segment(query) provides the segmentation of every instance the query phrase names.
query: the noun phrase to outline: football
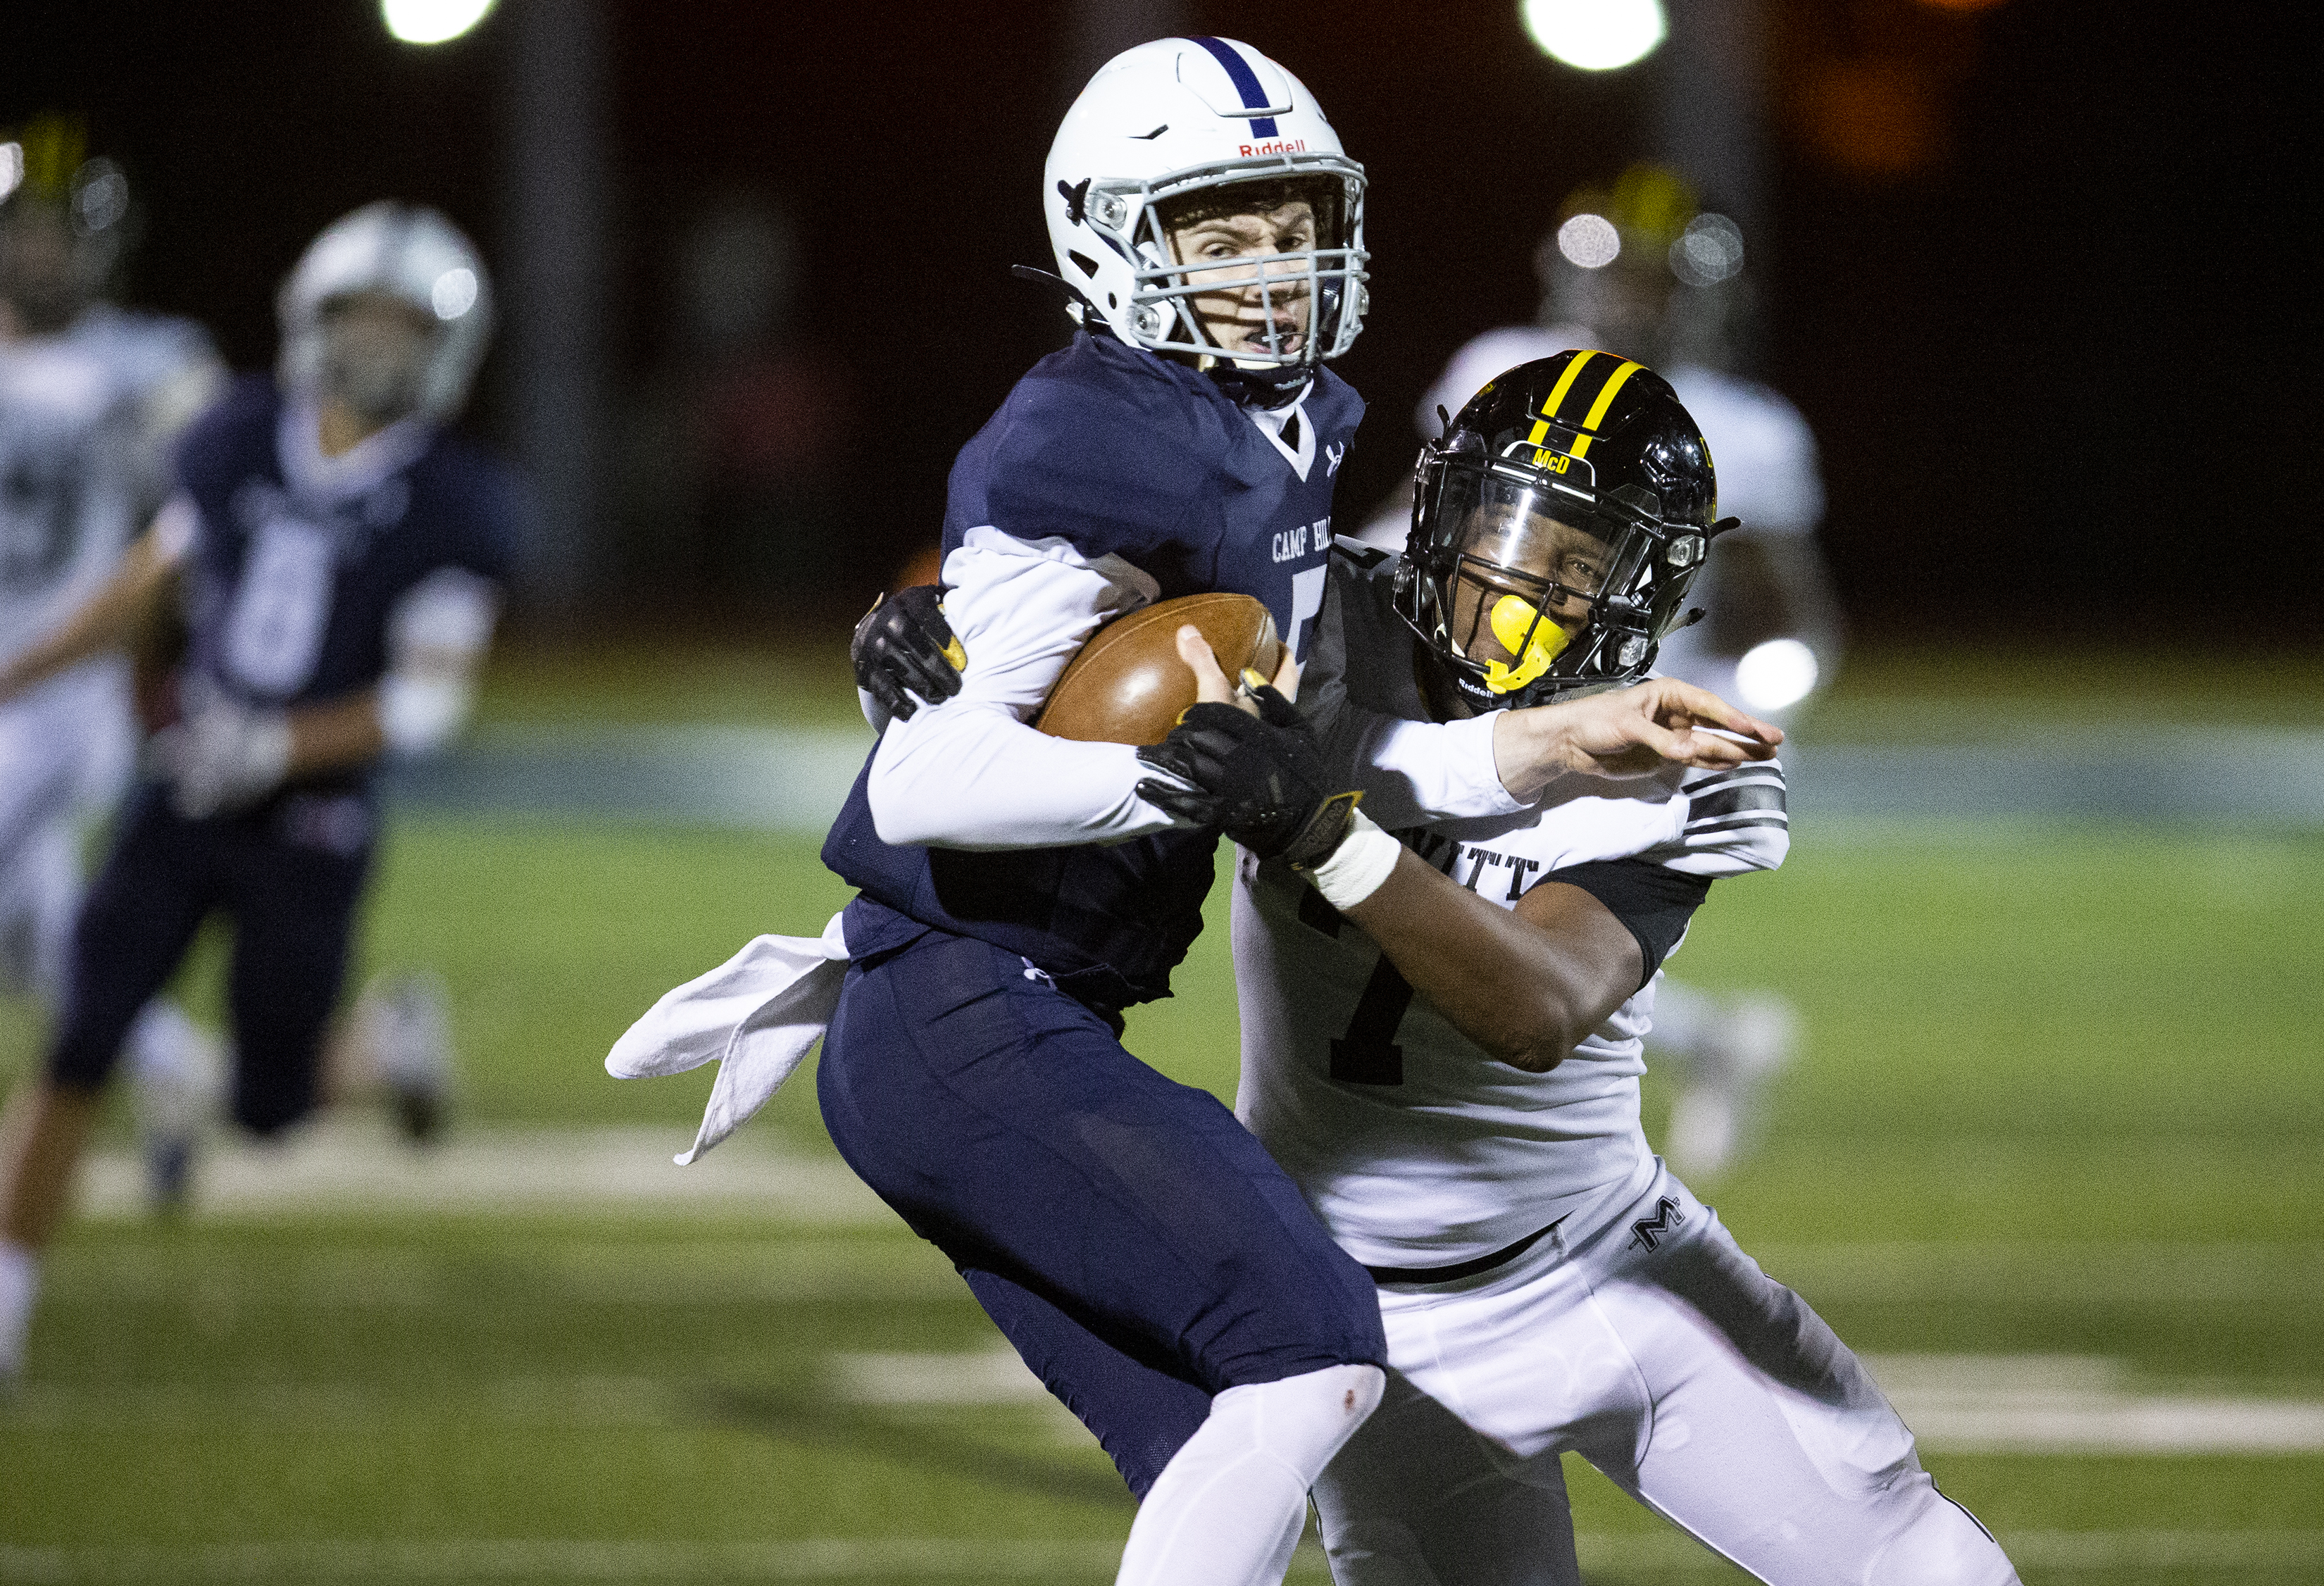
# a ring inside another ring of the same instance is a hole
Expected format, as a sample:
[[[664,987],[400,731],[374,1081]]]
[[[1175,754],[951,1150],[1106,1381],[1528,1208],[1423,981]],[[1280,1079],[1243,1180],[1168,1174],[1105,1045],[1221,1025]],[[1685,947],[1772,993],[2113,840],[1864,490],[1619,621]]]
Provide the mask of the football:
[[[1111,622],[1090,639],[1066,666],[1034,724],[1044,733],[1066,739],[1148,745],[1160,742],[1196,696],[1195,674],[1177,655],[1176,634],[1189,622],[1200,630],[1230,678],[1249,667],[1272,679],[1284,656],[1269,609],[1255,598],[1230,593],[1207,593],[1157,603]]]

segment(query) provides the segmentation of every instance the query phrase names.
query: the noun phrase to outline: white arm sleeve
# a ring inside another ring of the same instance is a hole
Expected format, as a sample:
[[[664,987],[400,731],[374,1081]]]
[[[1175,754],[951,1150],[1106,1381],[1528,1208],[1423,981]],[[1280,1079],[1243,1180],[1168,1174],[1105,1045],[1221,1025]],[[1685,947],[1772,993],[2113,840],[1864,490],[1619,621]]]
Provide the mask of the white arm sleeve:
[[[446,745],[464,724],[474,703],[475,672],[489,642],[498,609],[497,589],[490,581],[460,568],[440,567],[408,590],[390,613],[388,632],[390,663],[379,692],[380,726],[390,753],[405,758],[429,753]]]
[[[1498,714],[1442,724],[1420,718],[1427,714],[1411,678],[1411,642],[1399,623],[1382,611],[1363,578],[1345,558],[1335,557],[1300,686],[1299,703],[1318,732],[1328,763],[1365,792],[1364,812],[1379,825],[1392,830],[1428,821],[1501,816],[1522,807],[1501,783],[1492,742]]]
[[[1338,725],[1343,737],[1330,749],[1336,763],[1353,763],[1366,796],[1363,808],[1378,825],[1392,830],[1421,823],[1507,815],[1523,807],[1501,782],[1492,744],[1497,715],[1446,723],[1411,721],[1351,706]]]
[[[1182,824],[1137,795],[1136,783],[1153,773],[1130,746],[1061,740],[1028,726],[1071,657],[1105,621],[1147,605],[1160,593],[1154,579],[1117,556],[1089,560],[1060,538],[1029,542],[980,526],[945,560],[944,613],[969,657],[959,695],[887,724],[871,768],[866,791],[876,828],[883,841],[973,850],[1000,850],[1116,842]]]

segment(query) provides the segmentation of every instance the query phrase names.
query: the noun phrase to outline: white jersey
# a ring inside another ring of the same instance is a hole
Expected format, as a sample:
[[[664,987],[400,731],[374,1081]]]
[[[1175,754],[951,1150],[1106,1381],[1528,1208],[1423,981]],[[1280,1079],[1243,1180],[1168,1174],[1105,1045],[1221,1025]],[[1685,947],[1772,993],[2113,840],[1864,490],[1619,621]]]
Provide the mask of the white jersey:
[[[1640,1129],[1638,1081],[1659,971],[1554,1071],[1533,1074],[1491,1059],[1407,986],[1374,945],[1283,863],[1243,859],[1234,895],[1234,940],[1243,1037],[1239,1115],[1296,1182],[1340,1244],[1367,1266],[1406,1268],[1454,1265],[1502,1249],[1630,1180],[1648,1149]],[[1547,803],[1498,816],[1444,821],[1397,832],[1409,848],[1480,895],[1509,908],[1532,887],[1582,864],[1634,859],[1702,880],[1775,867],[1788,845],[1781,768],[1771,761],[1724,772],[1671,768],[1659,777],[1618,781],[1569,777],[1552,788]],[[1390,563],[1362,571],[1340,556],[1313,662],[1326,740],[1342,761],[1360,712],[1424,719],[1409,632],[1388,607]],[[1383,789],[1383,814],[1401,805],[1394,788]]]
[[[218,365],[206,336],[192,324],[97,306],[60,332],[0,341],[0,656],[15,653],[56,626],[111,572],[121,554],[168,493],[167,444],[217,385]]]
[[[112,574],[124,549],[165,497],[169,480],[168,443],[217,388],[220,369],[206,334],[189,322],[127,313],[100,304],[61,332],[0,341],[0,658],[12,657],[54,629]],[[134,749],[126,663],[107,657],[78,667],[0,705],[0,934],[31,919],[43,964],[53,972],[71,916],[75,863],[57,862],[77,851],[73,823],[79,810],[110,802],[127,779]]]

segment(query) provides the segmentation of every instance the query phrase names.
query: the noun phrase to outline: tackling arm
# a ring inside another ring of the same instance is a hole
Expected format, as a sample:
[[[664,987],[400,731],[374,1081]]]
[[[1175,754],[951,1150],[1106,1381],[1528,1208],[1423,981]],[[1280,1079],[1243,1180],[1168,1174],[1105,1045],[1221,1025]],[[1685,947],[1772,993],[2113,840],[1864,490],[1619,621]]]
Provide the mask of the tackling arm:
[[[1479,897],[1406,850],[1378,890],[1342,912],[1373,938],[1404,978],[1465,1036],[1494,1058],[1530,1073],[1549,1071],[1637,991],[1647,975],[1640,942],[1615,914],[1587,890],[1552,880],[1536,884],[1509,910]]]
[[[1408,715],[1358,705],[1348,684],[1352,649],[1406,656],[1411,652],[1405,632],[1390,619],[1387,627],[1351,560],[1336,555],[1300,693],[1301,707],[1314,724],[1327,756],[1365,789],[1370,812],[1388,826],[1510,814],[1538,802],[1554,781],[1572,771],[1612,778],[1653,774],[1669,761],[1717,770],[1773,756],[1782,733],[1690,685],[1658,678],[1589,702],[1567,702],[1448,721],[1414,719],[1427,708],[1416,695]]]

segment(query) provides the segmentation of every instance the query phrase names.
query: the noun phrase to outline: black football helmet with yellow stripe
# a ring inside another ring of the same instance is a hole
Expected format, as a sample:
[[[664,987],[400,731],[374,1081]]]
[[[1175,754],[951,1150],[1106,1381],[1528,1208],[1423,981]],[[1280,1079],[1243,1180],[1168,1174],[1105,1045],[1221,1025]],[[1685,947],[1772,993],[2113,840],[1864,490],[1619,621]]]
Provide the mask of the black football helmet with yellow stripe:
[[[1688,620],[1683,603],[1714,536],[1735,524],[1717,521],[1714,466],[1700,430],[1665,380],[1637,364],[1605,352],[1579,350],[1517,365],[1487,384],[1423,451],[1417,466],[1413,527],[1395,586],[1396,608],[1475,710],[1528,705],[1641,680],[1652,667],[1662,637]]]

